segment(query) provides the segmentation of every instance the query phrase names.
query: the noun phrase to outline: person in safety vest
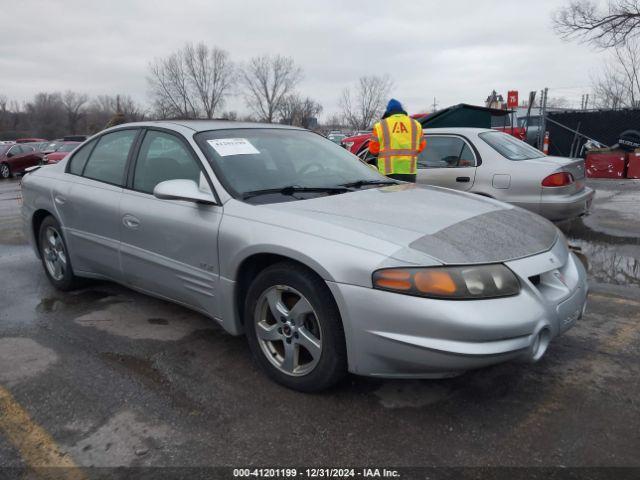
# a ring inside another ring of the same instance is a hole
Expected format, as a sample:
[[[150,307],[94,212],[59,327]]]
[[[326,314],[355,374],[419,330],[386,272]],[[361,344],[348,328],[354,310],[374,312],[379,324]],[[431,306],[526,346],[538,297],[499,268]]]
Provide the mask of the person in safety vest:
[[[400,102],[395,99],[391,99],[381,120],[374,125],[373,132],[369,145],[369,152],[378,158],[377,162],[380,173],[394,179],[411,182],[416,182],[417,162],[418,154],[426,147],[426,141],[423,137],[421,124],[408,116],[407,112],[403,108]]]

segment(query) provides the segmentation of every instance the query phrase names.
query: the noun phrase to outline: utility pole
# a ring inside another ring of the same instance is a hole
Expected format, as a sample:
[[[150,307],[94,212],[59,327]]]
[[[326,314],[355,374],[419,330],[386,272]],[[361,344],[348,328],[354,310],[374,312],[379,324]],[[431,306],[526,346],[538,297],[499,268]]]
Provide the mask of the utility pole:
[[[588,92],[585,97],[584,108],[584,110],[587,110],[588,108],[589,96]]]
[[[435,112],[437,108],[438,102],[437,104],[436,98],[434,95],[433,105],[432,103],[433,111],[434,112]]]
[[[538,149],[542,151],[544,137],[546,129],[546,119],[547,101],[548,89],[546,86],[543,91],[541,89],[541,94],[539,110],[540,120],[540,124],[537,137],[537,143]]]

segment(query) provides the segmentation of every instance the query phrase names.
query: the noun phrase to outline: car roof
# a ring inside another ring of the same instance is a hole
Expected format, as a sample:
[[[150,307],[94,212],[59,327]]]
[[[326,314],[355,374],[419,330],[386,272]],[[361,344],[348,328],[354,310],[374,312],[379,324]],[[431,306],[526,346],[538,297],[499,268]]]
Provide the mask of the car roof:
[[[119,128],[136,126],[139,127],[156,127],[173,129],[177,126],[187,128],[196,132],[200,132],[214,130],[239,129],[277,129],[300,130],[306,130],[301,128],[287,125],[265,123],[243,122],[224,120],[164,120],[160,121],[148,121],[129,123],[117,125],[114,129]]]

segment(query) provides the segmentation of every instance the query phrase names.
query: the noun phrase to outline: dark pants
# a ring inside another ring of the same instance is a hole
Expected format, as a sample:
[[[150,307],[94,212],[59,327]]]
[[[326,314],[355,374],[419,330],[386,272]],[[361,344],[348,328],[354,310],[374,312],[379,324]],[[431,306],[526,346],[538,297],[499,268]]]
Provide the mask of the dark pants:
[[[414,183],[416,182],[416,174],[391,174],[387,176],[392,179],[402,181]]]

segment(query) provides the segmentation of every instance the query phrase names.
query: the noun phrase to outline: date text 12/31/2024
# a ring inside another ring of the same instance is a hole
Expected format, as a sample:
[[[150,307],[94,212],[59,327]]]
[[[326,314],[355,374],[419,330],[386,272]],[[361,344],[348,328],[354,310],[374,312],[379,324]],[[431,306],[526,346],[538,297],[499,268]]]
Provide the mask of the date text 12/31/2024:
[[[234,478],[252,477],[259,478],[358,478],[400,478],[400,474],[397,470],[382,468],[364,468],[360,469],[348,468],[308,468],[304,469],[290,468],[238,468],[233,470],[233,474]]]

